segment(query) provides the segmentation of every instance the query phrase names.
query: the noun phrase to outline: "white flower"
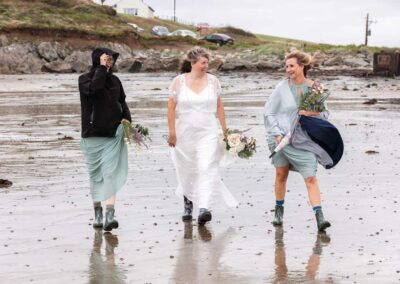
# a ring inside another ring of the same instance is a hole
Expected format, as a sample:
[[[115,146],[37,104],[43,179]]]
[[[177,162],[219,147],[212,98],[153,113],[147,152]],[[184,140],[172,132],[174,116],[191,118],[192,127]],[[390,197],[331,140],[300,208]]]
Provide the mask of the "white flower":
[[[245,145],[246,144],[242,143],[240,144],[236,147],[231,147],[229,150],[229,152],[233,154],[237,154],[242,151],[244,150],[245,146]]]
[[[228,144],[231,148],[235,148],[239,146],[242,142],[241,143],[242,137],[243,136],[239,133],[231,133],[233,134],[229,134],[227,138],[228,142]]]

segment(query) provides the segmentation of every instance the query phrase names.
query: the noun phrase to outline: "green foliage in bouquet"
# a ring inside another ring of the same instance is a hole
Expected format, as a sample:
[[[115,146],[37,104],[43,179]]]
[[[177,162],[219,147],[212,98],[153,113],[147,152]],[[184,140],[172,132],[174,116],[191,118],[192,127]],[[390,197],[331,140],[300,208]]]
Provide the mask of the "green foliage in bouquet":
[[[257,140],[252,137],[247,137],[242,133],[245,131],[241,131],[236,129],[230,130],[232,129],[228,129],[225,133],[225,137],[224,140],[226,144],[226,150],[233,154],[237,154],[239,158],[248,159],[253,155],[256,150],[256,141]]]
[[[134,125],[132,124],[128,121],[125,120],[121,123],[123,124],[124,134],[125,141],[129,144],[135,143],[138,146],[144,146],[148,148],[146,141],[151,141],[150,137],[149,136],[149,132],[148,128],[142,126],[142,125],[138,124]]]
[[[317,112],[323,112],[325,109],[324,101],[328,96],[329,95],[328,91],[324,89],[325,88],[321,85],[315,85],[317,86],[309,87],[307,93],[303,94],[300,100],[299,110],[303,110]]]

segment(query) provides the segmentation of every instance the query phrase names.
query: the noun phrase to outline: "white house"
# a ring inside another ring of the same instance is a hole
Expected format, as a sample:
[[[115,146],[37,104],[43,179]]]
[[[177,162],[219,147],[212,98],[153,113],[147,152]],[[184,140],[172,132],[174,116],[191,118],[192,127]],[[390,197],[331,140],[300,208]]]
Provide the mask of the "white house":
[[[154,16],[154,9],[149,6],[142,0],[121,0],[117,1],[113,0],[115,1],[105,1],[105,3],[103,4],[109,5],[115,8],[118,13],[120,13],[137,16],[147,18],[153,18]]]

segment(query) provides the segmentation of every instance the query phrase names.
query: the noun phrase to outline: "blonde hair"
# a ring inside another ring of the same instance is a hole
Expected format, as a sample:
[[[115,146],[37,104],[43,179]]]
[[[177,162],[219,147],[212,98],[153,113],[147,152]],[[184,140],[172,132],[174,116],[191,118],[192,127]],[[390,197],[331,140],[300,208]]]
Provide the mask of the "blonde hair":
[[[210,55],[204,48],[197,46],[195,46],[189,50],[185,57],[182,61],[179,68],[181,73],[187,73],[191,71],[191,64],[195,64],[201,57],[205,57],[209,60],[210,59]]]
[[[312,68],[313,62],[313,61],[312,57],[308,54],[304,52],[300,51],[293,51],[286,55],[285,60],[285,61],[292,58],[295,58],[297,62],[297,64],[305,66],[304,67],[303,71],[305,78],[306,76],[308,71]]]

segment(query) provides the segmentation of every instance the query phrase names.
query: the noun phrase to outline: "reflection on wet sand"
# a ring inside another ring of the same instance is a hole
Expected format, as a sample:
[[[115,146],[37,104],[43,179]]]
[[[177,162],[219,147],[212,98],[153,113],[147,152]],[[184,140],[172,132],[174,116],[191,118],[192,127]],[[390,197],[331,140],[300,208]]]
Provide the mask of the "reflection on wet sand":
[[[322,248],[330,243],[330,236],[323,232],[318,233],[317,236],[316,241],[312,250],[312,253],[309,258],[307,264],[305,268],[305,275],[303,276],[296,274],[290,272],[286,264],[286,257],[284,241],[284,229],[281,227],[276,227],[275,236],[275,276],[272,283],[302,283],[311,281],[316,280],[316,276],[320,265],[320,257],[322,253]]]
[[[193,224],[190,220],[189,222],[184,222],[184,237],[181,242],[178,257],[173,276],[169,283],[230,283],[226,281],[230,279],[231,283],[246,283],[245,279],[242,281],[225,267],[221,263],[221,258],[224,253],[225,247],[229,244],[229,240],[235,235],[236,231],[232,228],[228,228],[218,236],[213,236],[213,232],[206,226],[197,226],[197,237],[193,235]],[[232,279],[237,279],[237,281],[232,281]]]
[[[100,283],[109,284],[126,283],[126,278],[121,269],[115,263],[115,257],[114,250],[118,245],[118,237],[108,232],[104,233],[105,247],[105,253],[104,257],[101,253],[101,249],[103,241],[103,229],[96,229],[95,231],[92,252],[90,257],[89,272],[89,283],[94,284]]]
[[[165,113],[168,84],[176,74],[168,73],[144,74],[120,74],[135,119],[150,128],[152,141],[149,151],[129,151],[130,172],[126,189],[121,192],[120,200],[126,220],[135,215],[135,221],[124,222],[124,230],[118,230],[119,245],[115,250],[115,264],[108,263],[105,250],[106,240],[101,233],[90,257],[93,239],[85,240],[87,233],[92,237],[92,228],[83,222],[89,212],[87,191],[89,186],[85,164],[79,147],[80,135],[80,113],[77,83],[79,74],[63,75],[0,75],[0,177],[14,182],[11,187],[1,189],[0,213],[2,217],[0,232],[0,283],[101,283],[106,270],[118,280],[108,282],[147,283],[189,283],[246,284],[270,283],[281,274],[282,283],[316,282],[363,283],[400,283],[400,260],[399,247],[400,223],[391,221],[400,215],[399,177],[400,173],[400,103],[400,79],[341,77],[318,77],[333,92],[328,101],[333,121],[343,135],[347,150],[341,164],[333,170],[320,171],[327,211],[336,225],[329,232],[334,240],[323,250],[323,254],[313,256],[307,265],[316,237],[313,226],[304,211],[305,195],[296,188],[303,188],[302,178],[294,177],[289,180],[288,188],[291,192],[292,219],[286,220],[293,225],[285,233],[284,248],[275,247],[274,232],[266,234],[272,227],[268,224],[271,213],[265,210],[273,207],[273,183],[275,171],[267,157],[268,152],[263,121],[263,107],[274,86],[282,79],[282,74],[233,73],[219,75],[223,88],[227,119],[232,127],[240,129],[252,128],[251,133],[258,141],[257,153],[249,161],[241,160],[222,171],[224,179],[241,202],[237,212],[218,214],[219,223],[214,221],[204,230],[190,224],[191,229],[176,235],[178,230],[183,230],[183,224],[174,222],[180,217],[177,208],[181,202],[173,193],[176,185],[176,177],[168,148],[163,137],[167,132]],[[221,245],[222,253],[218,249],[218,239],[230,225],[237,228],[236,234]],[[366,100],[379,99],[375,105],[363,104]],[[69,231],[65,232],[63,224],[67,220]],[[276,272],[274,261],[281,264]],[[299,211],[302,218],[294,217]],[[369,87],[374,82],[379,87]],[[41,220],[33,225],[32,220]]]

